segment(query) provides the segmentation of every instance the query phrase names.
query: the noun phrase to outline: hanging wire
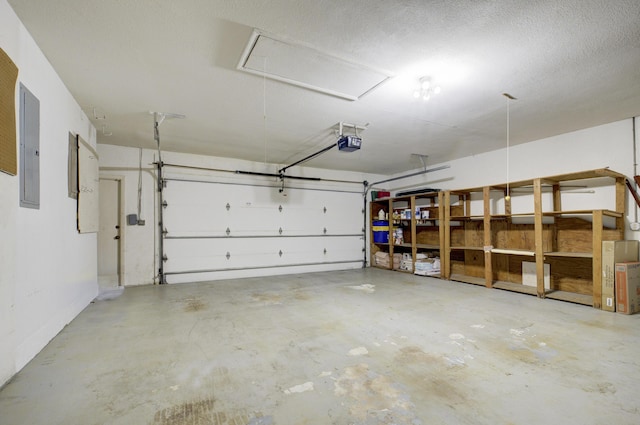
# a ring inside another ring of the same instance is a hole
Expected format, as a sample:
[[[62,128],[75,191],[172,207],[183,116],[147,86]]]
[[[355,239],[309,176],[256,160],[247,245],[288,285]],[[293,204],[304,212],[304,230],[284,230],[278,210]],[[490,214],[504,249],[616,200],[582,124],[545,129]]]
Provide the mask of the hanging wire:
[[[264,160],[265,166],[267,163],[267,148],[266,125],[267,116],[266,105],[266,69],[267,59],[268,58],[264,57],[263,68],[263,132],[264,154]]]
[[[506,181],[506,194],[505,199],[508,200],[510,199],[510,189],[509,185],[510,177],[510,101],[517,99],[511,95],[507,93],[502,93],[506,98],[507,108],[506,121]]]
[[[141,204],[142,194],[142,155],[143,151],[142,148],[139,148],[139,159],[138,182],[138,188],[137,211],[137,217],[139,221],[141,218],[141,212],[142,208]]]
[[[507,98],[507,115],[506,136],[507,144],[506,153],[507,161],[506,159],[507,187],[507,196],[510,196],[509,186],[510,170],[509,166],[510,164],[510,157],[509,153],[510,149],[510,100],[511,99]]]

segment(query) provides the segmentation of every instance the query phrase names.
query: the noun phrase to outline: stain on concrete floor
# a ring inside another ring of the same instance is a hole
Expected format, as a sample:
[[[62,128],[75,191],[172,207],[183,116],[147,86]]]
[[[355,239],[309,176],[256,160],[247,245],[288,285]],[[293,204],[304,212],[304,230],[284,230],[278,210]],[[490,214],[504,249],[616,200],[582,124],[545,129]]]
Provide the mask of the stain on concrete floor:
[[[187,312],[195,312],[207,309],[208,305],[199,299],[197,298],[188,298],[183,300],[184,306],[184,311]]]
[[[261,423],[253,421],[249,414],[245,410],[231,411],[221,411],[216,409],[216,401],[212,398],[185,403],[160,410],[155,414],[152,425],[245,425]]]

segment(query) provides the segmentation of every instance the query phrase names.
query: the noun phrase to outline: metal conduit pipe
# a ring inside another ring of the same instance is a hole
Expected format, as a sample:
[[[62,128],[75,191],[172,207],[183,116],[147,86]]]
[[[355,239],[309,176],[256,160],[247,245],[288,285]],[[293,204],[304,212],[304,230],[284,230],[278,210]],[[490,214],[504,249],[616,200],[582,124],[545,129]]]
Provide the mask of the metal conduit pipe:
[[[313,177],[291,176],[287,176],[280,174],[270,173],[256,172],[236,170],[235,173],[238,174],[249,175],[260,176],[282,178],[296,179],[300,180],[317,181],[321,181],[320,178]]]
[[[281,178],[304,180],[317,181],[341,183],[358,184],[362,184],[362,181],[357,181],[333,179],[328,179],[312,177],[290,176],[281,176],[280,174],[237,170],[233,170],[213,168],[167,163],[163,163],[163,167],[170,167],[209,171],[248,175],[253,175],[257,176]]]
[[[277,186],[266,184],[235,183],[233,182],[222,182],[206,180],[190,179],[165,178],[164,181],[190,182],[197,183],[217,184],[224,185],[231,185],[255,187],[280,188]],[[291,186],[286,188],[290,190],[294,189],[297,190],[322,191],[328,192],[347,193],[354,193],[361,194],[361,191],[349,190],[330,189],[310,188]]]
[[[371,189],[376,185],[389,182],[407,178],[424,174],[431,172],[438,171],[444,169],[450,168],[450,165],[443,165],[435,168],[427,169],[421,171],[408,174],[387,179],[375,182],[370,184],[367,188],[365,194],[365,198],[368,193],[370,189]]]

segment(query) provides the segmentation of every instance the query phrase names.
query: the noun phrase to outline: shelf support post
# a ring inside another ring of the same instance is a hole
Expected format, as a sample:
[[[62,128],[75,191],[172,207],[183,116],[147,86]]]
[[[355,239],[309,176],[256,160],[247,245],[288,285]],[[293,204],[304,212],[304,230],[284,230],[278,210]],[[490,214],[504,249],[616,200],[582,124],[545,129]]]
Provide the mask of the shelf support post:
[[[624,218],[626,206],[626,196],[625,183],[627,179],[623,177],[617,177],[616,180],[616,195],[615,199],[616,203],[616,209],[615,211],[622,214],[622,216],[616,219],[616,228],[620,233],[620,239],[624,239],[624,222],[625,218]],[[637,196],[637,193],[634,188],[630,187],[630,189],[633,189],[632,195]]]
[[[417,242],[417,238],[416,223],[418,218],[416,215],[416,201],[415,196],[411,196],[410,198],[411,218],[412,216],[411,225],[411,240],[412,264],[412,273],[415,272],[415,264],[417,252],[417,248],[416,246]]]
[[[448,203],[444,203],[444,197],[443,192],[439,191],[437,196],[438,216],[438,226],[439,242],[440,250],[441,272],[441,276],[446,278],[445,273],[447,267],[448,261],[448,257],[447,250],[445,242],[445,209],[449,210]]]
[[[592,233],[593,240],[592,259],[593,293],[593,307],[601,310],[602,296],[602,248],[603,226],[603,210],[593,210]]]
[[[449,280],[451,275],[451,264],[450,257],[451,253],[450,246],[450,223],[451,201],[450,191],[448,190],[444,192],[444,203],[440,204],[444,207],[440,207],[440,215],[444,214],[444,236],[443,255],[440,256],[445,260],[441,264],[442,274],[445,279]],[[442,222],[441,227],[442,229]]]
[[[484,257],[485,285],[487,288],[491,288],[493,282],[492,261],[491,246],[492,248],[491,233],[491,221],[490,198],[490,186],[484,186],[483,189],[484,218],[483,216],[484,232]]]
[[[541,298],[545,298],[544,275],[544,257],[543,234],[542,205],[542,185],[540,177],[533,180],[534,198],[534,228],[535,250],[537,296]]]

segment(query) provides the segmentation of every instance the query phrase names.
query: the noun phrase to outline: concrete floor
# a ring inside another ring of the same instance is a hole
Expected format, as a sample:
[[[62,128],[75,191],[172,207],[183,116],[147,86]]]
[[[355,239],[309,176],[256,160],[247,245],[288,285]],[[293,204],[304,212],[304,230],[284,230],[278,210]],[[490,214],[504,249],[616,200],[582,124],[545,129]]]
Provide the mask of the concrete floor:
[[[359,270],[176,285],[127,288],[119,298],[92,303],[0,392],[0,424],[138,424],[161,425],[188,424],[240,425],[359,424],[431,425],[436,424],[640,424],[640,315],[626,316],[581,306],[453,282],[376,269]]]

